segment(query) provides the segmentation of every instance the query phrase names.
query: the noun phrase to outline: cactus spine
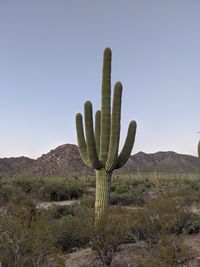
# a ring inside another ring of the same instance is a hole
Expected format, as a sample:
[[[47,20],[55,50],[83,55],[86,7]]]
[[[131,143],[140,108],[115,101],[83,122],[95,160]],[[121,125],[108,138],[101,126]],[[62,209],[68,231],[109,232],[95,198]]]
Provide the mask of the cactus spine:
[[[136,124],[135,120],[130,122],[125,143],[120,154],[118,155],[120,132],[121,106],[122,88],[121,82],[117,82],[114,87],[114,93],[112,109],[112,114],[111,111],[111,51],[109,47],[104,50],[102,81],[102,87],[101,110],[98,110],[95,115],[95,130],[93,126],[93,118],[92,103],[88,100],[84,106],[84,114],[85,130],[83,127],[83,118],[79,112],[76,116],[76,127],[79,152],[86,165],[95,169],[96,175],[96,189],[95,210],[95,214],[97,221],[105,217],[109,203],[109,199],[111,178],[113,170],[120,168],[127,162],[134,144],[136,129]]]

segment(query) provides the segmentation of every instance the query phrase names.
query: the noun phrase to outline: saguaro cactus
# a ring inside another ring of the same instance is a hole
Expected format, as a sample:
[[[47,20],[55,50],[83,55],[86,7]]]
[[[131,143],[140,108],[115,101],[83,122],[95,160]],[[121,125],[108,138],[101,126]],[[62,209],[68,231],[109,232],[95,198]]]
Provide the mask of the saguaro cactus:
[[[88,166],[94,168],[96,173],[96,188],[95,211],[95,215],[97,220],[101,219],[105,216],[109,203],[110,188],[111,178],[113,170],[122,167],[127,161],[132,150],[135,138],[136,128],[136,122],[132,121],[130,122],[126,139],[124,145],[120,154],[118,155],[120,132],[121,106],[122,88],[121,82],[117,82],[114,87],[114,93],[112,109],[112,114],[111,111],[111,51],[109,47],[104,50],[102,81],[102,87],[101,110],[98,110],[95,115],[95,129],[93,129],[93,118],[92,103],[88,100],[84,106],[84,113],[85,129],[83,129],[83,121],[82,116],[79,112],[76,116],[76,125],[78,145],[81,157]]]

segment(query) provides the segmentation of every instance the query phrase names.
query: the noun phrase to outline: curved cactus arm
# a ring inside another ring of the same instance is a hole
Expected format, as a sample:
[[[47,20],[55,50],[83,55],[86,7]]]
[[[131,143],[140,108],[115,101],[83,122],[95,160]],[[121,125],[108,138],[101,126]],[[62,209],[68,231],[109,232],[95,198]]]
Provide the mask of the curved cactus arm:
[[[90,161],[93,168],[97,170],[100,170],[102,165],[101,166],[101,162],[99,160],[96,149],[94,133],[93,126],[92,106],[92,103],[89,101],[88,100],[85,104],[85,126],[86,138],[87,150],[89,158]]]
[[[99,110],[98,109],[95,115],[95,137],[96,147],[97,153],[99,156],[100,150],[100,127],[101,115],[101,111]]]
[[[103,67],[102,80],[102,89],[101,110],[101,126],[100,147],[100,159],[102,162],[104,166],[105,164],[107,159],[109,146],[110,136],[110,124],[111,118],[110,114],[111,106],[110,102],[111,98],[111,52],[110,48],[106,48],[104,51]]]
[[[137,125],[135,121],[131,121],[129,125],[127,136],[122,150],[118,158],[118,161],[116,166],[115,169],[121,168],[128,160],[129,158],[134,144],[136,131]]]
[[[79,113],[77,113],[76,116],[76,129],[77,135],[78,147],[80,155],[85,164],[91,167],[91,164],[88,156],[86,143],[85,140],[84,132],[83,128],[83,124],[82,115]]]
[[[105,168],[108,173],[113,171],[114,170],[116,165],[117,165],[118,155],[119,144],[120,134],[120,130],[121,110],[121,106],[122,90],[122,86],[121,82],[117,82],[115,85],[114,90],[114,95],[113,102],[112,113],[111,128],[110,141],[108,157]]]
[[[200,141],[199,139],[198,146],[198,156],[200,159]]]

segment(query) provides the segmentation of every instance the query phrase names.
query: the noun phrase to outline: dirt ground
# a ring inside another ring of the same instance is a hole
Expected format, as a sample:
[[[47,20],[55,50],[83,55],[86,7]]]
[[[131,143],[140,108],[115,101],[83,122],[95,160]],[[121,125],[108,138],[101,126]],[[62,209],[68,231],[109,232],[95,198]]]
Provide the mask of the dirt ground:
[[[99,260],[98,261],[90,248],[85,248],[87,249],[81,249],[68,255],[68,257],[66,261],[65,267],[102,267],[102,266]],[[126,249],[124,248],[117,253],[116,254],[114,258],[111,266],[120,267],[137,267],[136,262],[133,257],[129,255],[129,250],[133,250],[133,245],[135,244],[130,244],[128,249],[128,244],[126,244]],[[131,249],[130,246],[132,246],[132,247]]]

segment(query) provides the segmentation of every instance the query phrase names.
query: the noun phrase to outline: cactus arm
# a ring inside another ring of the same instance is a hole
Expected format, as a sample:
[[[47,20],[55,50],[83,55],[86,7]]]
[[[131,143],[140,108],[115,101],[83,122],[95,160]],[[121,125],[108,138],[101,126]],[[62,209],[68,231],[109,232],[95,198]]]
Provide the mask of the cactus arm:
[[[111,52],[110,48],[106,48],[104,51],[103,70],[102,85],[102,89],[101,110],[101,126],[100,147],[100,159],[102,162],[104,166],[105,164],[107,159],[109,146],[110,136],[110,124],[111,118],[110,114],[111,106],[110,102],[111,96],[110,98],[111,92]]]
[[[111,128],[110,141],[108,157],[106,164],[106,168],[105,168],[108,173],[113,171],[114,170],[116,165],[117,165],[118,153],[119,145],[120,133],[120,129],[121,109],[121,104],[122,90],[122,86],[121,82],[117,82],[115,85],[114,90],[114,95],[113,102],[112,113]]]
[[[200,160],[200,140],[198,143],[198,156]]]
[[[96,149],[94,133],[93,126],[92,106],[92,103],[89,101],[88,100],[85,104],[85,124],[86,140],[87,148],[89,159],[93,168],[97,170],[101,169],[101,163],[99,160]]]
[[[101,116],[101,112],[102,111],[98,110],[95,115],[95,135],[96,147],[97,153],[99,156],[100,150],[100,126]]]
[[[83,128],[83,124],[82,115],[79,113],[77,113],[76,116],[76,128],[78,144],[79,152],[81,157],[85,164],[91,167],[91,163],[90,163],[87,151],[87,147],[86,145],[84,133]]]
[[[131,121],[129,125],[127,136],[122,150],[119,156],[118,157],[117,167],[116,165],[115,169],[121,168],[126,162],[127,162],[129,158],[134,144],[136,131],[137,125],[135,121]]]

